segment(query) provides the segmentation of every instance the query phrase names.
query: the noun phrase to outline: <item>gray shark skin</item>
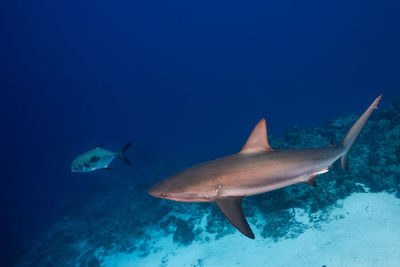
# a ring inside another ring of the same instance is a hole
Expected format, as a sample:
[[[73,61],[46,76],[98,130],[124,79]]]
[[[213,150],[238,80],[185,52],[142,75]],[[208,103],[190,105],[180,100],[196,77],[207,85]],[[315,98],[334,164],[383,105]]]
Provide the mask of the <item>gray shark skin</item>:
[[[167,178],[151,187],[148,191],[151,196],[182,202],[214,202],[233,225],[247,237],[254,239],[254,235],[243,213],[241,206],[242,197],[263,193],[299,183],[307,183],[316,187],[315,179],[317,175],[327,172],[329,167],[340,158],[342,167],[347,170],[347,155],[358,135],[374,109],[376,109],[381,97],[379,96],[355,123],[346,135],[340,144],[336,145],[331,144],[327,146],[318,148],[276,150],[271,147],[268,142],[265,119],[261,120],[255,127],[247,141],[239,153],[203,163],[185,170]]]

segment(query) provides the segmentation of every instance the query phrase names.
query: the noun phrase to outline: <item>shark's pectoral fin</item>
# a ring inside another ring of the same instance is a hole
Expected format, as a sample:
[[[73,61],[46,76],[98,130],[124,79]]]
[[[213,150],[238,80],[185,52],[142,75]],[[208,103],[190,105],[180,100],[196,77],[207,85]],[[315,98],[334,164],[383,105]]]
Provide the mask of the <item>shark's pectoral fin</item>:
[[[242,210],[242,197],[226,197],[215,201],[216,204],[222,212],[227,218],[233,226],[237,228],[238,230],[249,238],[254,239],[255,237],[246,219]]]

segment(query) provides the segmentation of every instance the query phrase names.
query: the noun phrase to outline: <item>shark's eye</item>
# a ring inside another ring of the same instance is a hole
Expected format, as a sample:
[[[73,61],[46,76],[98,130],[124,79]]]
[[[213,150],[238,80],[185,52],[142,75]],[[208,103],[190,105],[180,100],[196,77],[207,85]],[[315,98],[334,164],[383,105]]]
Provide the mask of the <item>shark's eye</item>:
[[[167,197],[167,194],[163,192],[161,193],[161,197]]]

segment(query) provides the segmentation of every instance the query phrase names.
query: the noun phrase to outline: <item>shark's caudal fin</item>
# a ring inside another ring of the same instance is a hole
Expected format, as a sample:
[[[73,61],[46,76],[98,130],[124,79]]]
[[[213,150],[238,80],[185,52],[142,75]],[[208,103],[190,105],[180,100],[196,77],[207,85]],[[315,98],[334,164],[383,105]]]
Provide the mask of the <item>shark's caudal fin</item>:
[[[131,163],[128,159],[124,154],[131,144],[131,142],[129,142],[129,143],[123,146],[117,153],[117,155],[118,157],[129,165],[131,165]]]
[[[232,197],[226,197],[215,201],[216,204],[231,223],[234,226],[242,233],[249,238],[254,239],[255,237],[246,219],[242,210],[242,201],[243,197],[236,197],[230,196]]]
[[[345,153],[341,158],[341,164],[343,169],[346,170],[348,169],[348,153],[350,150],[360,132],[373,111],[375,109],[377,109],[379,101],[381,100],[382,95],[379,95],[369,107],[360,117],[354,124],[350,130],[348,132],[342,141],[341,144],[345,149]]]

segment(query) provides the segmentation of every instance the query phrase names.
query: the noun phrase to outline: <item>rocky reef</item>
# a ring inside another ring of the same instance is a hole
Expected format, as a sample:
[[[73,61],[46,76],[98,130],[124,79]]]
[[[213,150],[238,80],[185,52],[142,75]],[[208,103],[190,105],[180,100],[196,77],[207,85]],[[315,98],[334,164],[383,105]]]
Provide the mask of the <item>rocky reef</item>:
[[[236,231],[216,207],[211,203],[197,204],[179,203],[154,199],[147,195],[145,190],[153,182],[171,173],[171,166],[177,171],[193,164],[180,155],[172,158],[140,165],[126,177],[122,174],[118,174],[116,185],[112,186],[110,192],[97,194],[83,201],[79,198],[71,198],[65,206],[65,216],[43,237],[38,240],[30,247],[23,250],[16,262],[16,266],[70,266],[91,267],[100,266],[103,258],[113,253],[135,253],[144,258],[151,252],[161,251],[163,247],[154,241],[157,236],[170,236],[177,246],[189,246],[193,241],[204,242],[219,239]],[[361,133],[350,153],[349,164],[349,171],[344,171],[335,164],[329,172],[318,177],[316,189],[303,183],[264,194],[246,198],[243,203],[244,212],[253,228],[258,228],[262,235],[257,237],[277,241],[283,238],[294,238],[303,233],[308,226],[297,220],[296,212],[303,210],[315,227],[328,218],[327,213],[340,200],[355,192],[391,192],[400,198],[400,98],[395,98],[389,106],[374,113]],[[277,149],[303,147],[315,147],[340,142],[358,116],[354,115],[344,115],[320,127],[314,128],[304,128],[296,127],[287,131],[282,138],[270,137],[270,144]],[[160,263],[166,265],[167,258]],[[132,175],[139,179],[131,179]]]

